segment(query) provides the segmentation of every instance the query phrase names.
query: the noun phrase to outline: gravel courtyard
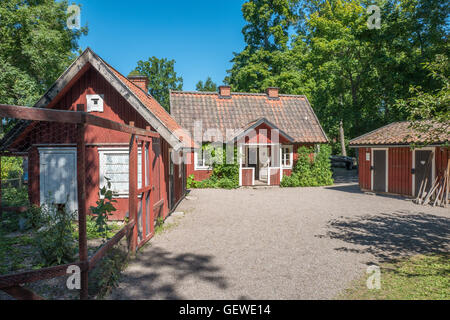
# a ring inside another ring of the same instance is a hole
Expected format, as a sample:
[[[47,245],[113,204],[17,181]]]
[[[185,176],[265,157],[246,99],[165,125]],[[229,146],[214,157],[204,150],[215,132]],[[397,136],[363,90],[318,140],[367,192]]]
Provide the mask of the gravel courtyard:
[[[221,190],[193,190],[189,196],[194,200],[184,200],[176,210],[186,212],[184,217],[177,220],[177,226],[158,236],[132,261],[124,274],[119,287],[111,295],[109,299],[332,299],[348,286],[349,282],[364,275],[368,265],[404,255],[445,251],[450,251],[450,209],[417,206],[402,197],[375,196],[361,193],[355,183],[322,188],[299,188],[291,189],[269,188],[249,188],[229,191]]]

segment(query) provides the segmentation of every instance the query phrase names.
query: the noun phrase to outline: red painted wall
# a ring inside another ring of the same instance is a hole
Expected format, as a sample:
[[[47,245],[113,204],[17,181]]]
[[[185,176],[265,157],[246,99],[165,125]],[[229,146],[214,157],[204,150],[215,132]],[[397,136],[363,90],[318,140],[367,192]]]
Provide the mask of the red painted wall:
[[[392,147],[388,149],[388,166],[389,170],[388,175],[388,189],[389,193],[411,196],[412,194],[412,186],[413,176],[411,171],[412,169],[412,163],[413,151],[408,147]],[[370,161],[366,161],[366,152],[371,152],[371,148],[359,148],[359,181],[361,189],[366,190],[371,190],[371,178]],[[447,168],[447,162],[450,157],[450,153],[449,148],[436,147],[435,152],[436,176],[442,176]]]
[[[394,148],[389,148],[388,162],[389,166],[388,177],[388,192],[390,193],[406,195],[412,195],[412,178],[413,178],[411,170],[412,170],[412,150],[408,147],[396,147]]]
[[[366,161],[366,153],[372,154],[371,153],[371,148],[359,148],[359,184],[362,190],[371,190],[371,154],[368,161],[367,159]]]
[[[250,168],[246,168],[242,170],[242,185],[245,186],[252,186],[253,184],[253,178],[254,170]]]
[[[273,186],[279,186],[280,184],[280,169],[278,169],[274,168],[276,169],[271,169],[270,175],[271,175],[270,181],[270,185]]]
[[[438,147],[436,149],[436,155],[435,159],[436,163],[436,175],[440,177],[442,177],[448,165],[448,159],[450,159],[450,148]]]
[[[207,179],[211,177],[213,171],[211,170],[195,170],[194,157],[194,152],[192,151],[187,153],[186,157],[190,160],[190,161],[191,162],[186,164],[186,174],[188,178],[190,175],[194,175],[194,179],[197,181],[202,181]]]
[[[87,68],[84,73],[73,82],[71,87],[49,104],[49,108],[76,111],[77,104],[86,104],[86,94],[104,94],[104,113],[94,112],[92,114],[118,122],[127,124],[131,121],[135,121],[135,126],[145,128],[148,124],[96,70]],[[99,192],[99,160],[98,147],[123,147],[129,145],[130,135],[125,133],[92,126],[88,126],[86,130],[87,141],[86,160],[86,209],[96,205]],[[45,144],[49,146],[60,144],[69,144],[75,146],[76,140],[76,125],[67,124],[38,122],[23,133],[16,141],[15,145],[26,145]],[[169,165],[168,144],[162,139],[161,157],[155,161],[160,161],[160,177],[154,177],[158,190],[154,200],[164,199],[164,205],[160,213],[165,218],[169,212],[168,193]],[[37,147],[32,147],[29,152],[30,161],[29,170],[29,187],[30,201],[34,204],[39,205],[39,155]],[[116,204],[117,212],[111,217],[115,220],[122,220],[128,212],[128,198],[118,198]],[[175,197],[177,202],[181,197],[184,189],[180,184],[183,180],[174,179],[176,191]],[[154,212],[156,217],[158,212]]]

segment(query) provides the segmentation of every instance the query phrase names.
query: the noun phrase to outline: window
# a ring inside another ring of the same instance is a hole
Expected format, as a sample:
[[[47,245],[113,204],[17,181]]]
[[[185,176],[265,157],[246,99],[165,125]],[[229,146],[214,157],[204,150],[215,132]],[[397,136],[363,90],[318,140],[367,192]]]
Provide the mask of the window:
[[[91,95],[86,95],[87,103],[87,112],[103,112],[103,107],[104,95],[100,95],[95,94]]]
[[[111,185],[111,189],[121,197],[128,197],[129,189],[129,152],[128,148],[103,148],[99,149],[100,181],[100,188],[103,188],[107,183],[106,178],[110,179]],[[138,188],[141,188],[142,184],[142,151],[138,149]]]
[[[282,164],[283,168],[292,168],[293,166],[293,146],[283,146],[282,149]]]
[[[207,165],[207,152],[202,151],[202,157],[199,157],[198,151],[195,151],[194,155],[195,169],[196,170],[209,170],[213,169],[211,167]]]

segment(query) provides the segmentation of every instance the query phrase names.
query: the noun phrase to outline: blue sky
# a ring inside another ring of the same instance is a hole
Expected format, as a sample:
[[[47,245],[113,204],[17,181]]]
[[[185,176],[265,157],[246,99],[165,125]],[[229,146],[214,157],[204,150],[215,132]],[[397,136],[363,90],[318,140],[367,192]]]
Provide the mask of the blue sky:
[[[108,1],[104,0],[76,0],[75,4],[81,4],[81,24],[89,26],[89,35],[81,38],[80,43],[82,50],[89,46],[104,59],[126,76],[135,67],[138,60],[146,60],[150,57],[167,58],[176,60],[175,70],[184,80],[183,90],[194,90],[196,83],[200,80],[205,80],[209,75],[219,86],[223,81],[227,71],[231,66],[232,53],[241,51],[245,45],[241,31],[245,23],[241,10],[244,0],[211,1],[201,0],[180,1],[148,0]]]

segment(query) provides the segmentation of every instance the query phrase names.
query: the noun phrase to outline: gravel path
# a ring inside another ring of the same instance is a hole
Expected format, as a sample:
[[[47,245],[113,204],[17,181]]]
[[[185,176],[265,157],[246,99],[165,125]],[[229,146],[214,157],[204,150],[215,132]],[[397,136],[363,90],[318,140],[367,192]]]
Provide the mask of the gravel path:
[[[368,264],[375,263],[397,256],[449,250],[450,236],[450,209],[422,207],[400,197],[374,196],[361,193],[356,184],[342,184],[333,187],[319,188],[286,189],[274,188],[226,190],[193,190],[190,195],[197,200],[184,200],[177,210],[185,212],[186,216],[179,220],[178,226],[155,238],[130,264],[119,285],[109,299],[332,299],[352,281],[365,273]]]

